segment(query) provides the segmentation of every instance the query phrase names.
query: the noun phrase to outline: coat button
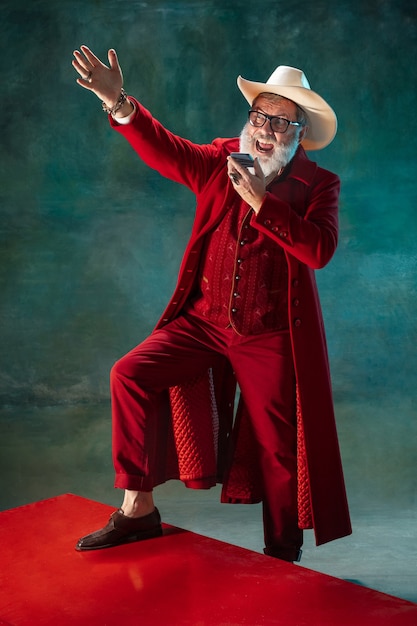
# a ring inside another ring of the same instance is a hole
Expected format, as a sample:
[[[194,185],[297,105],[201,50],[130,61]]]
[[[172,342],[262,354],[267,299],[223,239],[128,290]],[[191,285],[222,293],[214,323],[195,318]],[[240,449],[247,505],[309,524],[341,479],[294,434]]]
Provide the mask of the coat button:
[[[295,319],[294,320],[294,326],[297,327],[301,326],[301,319],[297,318]]]
[[[293,279],[292,284],[293,287],[296,288],[299,286],[299,280],[297,279]]]
[[[300,300],[298,298],[294,298],[296,299],[293,299],[293,306],[298,307],[300,303]]]

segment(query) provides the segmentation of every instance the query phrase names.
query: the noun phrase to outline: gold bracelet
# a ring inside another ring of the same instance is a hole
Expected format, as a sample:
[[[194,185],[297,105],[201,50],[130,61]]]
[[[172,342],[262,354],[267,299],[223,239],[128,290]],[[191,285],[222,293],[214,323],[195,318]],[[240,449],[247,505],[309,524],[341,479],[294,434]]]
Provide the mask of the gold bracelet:
[[[113,115],[121,108],[126,101],[127,100],[127,96],[125,90],[121,87],[121,92],[115,105],[111,108],[106,105],[105,102],[102,102],[102,107],[104,112],[108,114]]]

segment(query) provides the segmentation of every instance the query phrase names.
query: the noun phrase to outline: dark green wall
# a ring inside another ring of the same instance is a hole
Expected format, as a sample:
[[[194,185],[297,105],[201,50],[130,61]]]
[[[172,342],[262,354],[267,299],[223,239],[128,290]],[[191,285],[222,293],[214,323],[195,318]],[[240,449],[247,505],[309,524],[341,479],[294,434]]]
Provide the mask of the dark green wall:
[[[372,415],[405,402],[410,418],[416,386],[416,181],[417,79],[416,10],[408,0],[355,2],[345,0],[309,2],[177,1],[116,1],[3,1],[1,17],[1,211],[1,302],[0,398],[4,405],[92,402],[108,398],[108,373],[113,361],[144,337],[156,322],[174,286],[179,260],[190,230],[194,201],[189,192],[167,182],[143,166],[120,137],[110,130],[97,98],[75,84],[76,75],[71,66],[72,51],[84,42],[105,59],[108,47],[116,47],[124,73],[126,90],[140,98],[167,127],[196,141],[209,142],[214,136],[238,134],[245,120],[247,105],[235,84],[238,73],[252,80],[265,80],[279,63],[303,68],[312,86],[334,106],[339,118],[339,133],[330,148],[310,156],[342,177],[340,246],[332,263],[318,275],[327,327],[336,401],[340,406],[359,401]]]

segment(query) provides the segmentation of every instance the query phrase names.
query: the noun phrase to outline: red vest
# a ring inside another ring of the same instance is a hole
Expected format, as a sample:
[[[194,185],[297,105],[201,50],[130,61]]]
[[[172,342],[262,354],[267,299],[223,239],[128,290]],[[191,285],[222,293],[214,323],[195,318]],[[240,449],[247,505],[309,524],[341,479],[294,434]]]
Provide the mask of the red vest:
[[[283,250],[267,236],[251,226],[250,221],[253,210],[238,197],[231,210],[228,211],[215,230],[206,236],[198,280],[199,292],[187,308],[202,317],[223,328],[231,326],[241,335],[259,334],[264,332],[288,329],[288,267]]]

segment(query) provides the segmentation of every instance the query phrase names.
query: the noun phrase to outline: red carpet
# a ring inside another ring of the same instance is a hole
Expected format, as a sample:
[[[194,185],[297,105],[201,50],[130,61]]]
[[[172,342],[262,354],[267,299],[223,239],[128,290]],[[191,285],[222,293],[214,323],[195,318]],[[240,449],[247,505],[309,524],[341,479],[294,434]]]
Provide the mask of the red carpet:
[[[101,551],[82,553],[74,551],[76,538],[104,525],[113,509],[109,506],[68,494],[0,513],[1,553],[0,602],[0,626],[107,626],[234,626],[238,625],[327,626],[379,626],[384,625],[417,626],[417,605],[409,602],[291,564],[170,526],[164,525],[164,537]]]

